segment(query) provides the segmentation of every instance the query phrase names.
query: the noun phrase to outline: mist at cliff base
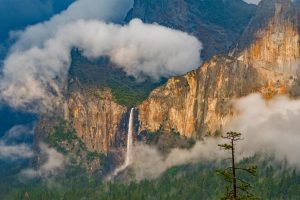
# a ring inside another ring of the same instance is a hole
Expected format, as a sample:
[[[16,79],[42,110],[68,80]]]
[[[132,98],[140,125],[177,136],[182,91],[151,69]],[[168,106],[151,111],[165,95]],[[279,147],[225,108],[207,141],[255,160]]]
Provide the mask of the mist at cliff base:
[[[266,102],[259,94],[252,94],[243,98],[235,100],[232,102],[237,114],[233,119],[231,123],[227,125],[224,131],[232,131],[241,132],[243,140],[237,143],[237,156],[239,161],[245,158],[253,156],[257,154],[265,158],[274,157],[275,162],[286,162],[290,168],[300,169],[300,153],[299,149],[300,139],[300,100],[293,100],[283,96],[279,96]],[[201,162],[220,161],[230,155],[219,148],[218,144],[225,142],[222,138],[208,137],[202,140],[197,142],[192,149],[186,150],[177,148],[172,150],[167,156],[163,156],[155,147],[142,144],[136,144],[134,148],[132,168],[134,170],[137,180],[157,178],[164,172],[171,167],[185,164]]]

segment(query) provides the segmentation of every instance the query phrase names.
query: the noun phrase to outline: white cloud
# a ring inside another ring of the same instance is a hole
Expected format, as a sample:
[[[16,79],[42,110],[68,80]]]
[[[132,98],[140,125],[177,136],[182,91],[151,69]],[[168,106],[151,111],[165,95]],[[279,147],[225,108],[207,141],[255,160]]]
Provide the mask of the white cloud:
[[[112,22],[123,20],[126,14],[133,4],[133,0],[78,0],[70,5],[67,10],[66,10],[61,13],[54,16],[48,21],[31,26],[27,27],[24,31],[14,32],[13,31],[12,36],[17,38],[17,42],[12,49],[14,51],[18,51],[30,48],[34,46],[40,46],[44,44],[44,42],[55,35],[58,29],[62,27],[71,22],[79,20],[100,20],[109,22],[114,21]]]
[[[233,104],[238,114],[228,126],[225,130],[241,132],[243,139],[237,145],[237,159],[240,160],[243,158],[253,156],[256,152],[263,156],[274,156],[277,162],[281,162],[286,161],[290,167],[300,169],[300,153],[299,149],[300,139],[300,100],[292,100],[286,97],[278,97],[270,101],[266,101],[258,94],[253,94],[235,101],[234,100]],[[219,160],[229,156],[228,154],[219,148],[218,145],[224,143],[223,139],[219,138],[204,138],[204,141],[198,141],[191,150],[174,149],[166,156],[162,156],[154,147],[138,144],[134,147],[133,160],[132,167],[136,175],[136,179],[139,180],[146,178],[156,178],[161,175],[164,171],[173,166],[201,161],[203,162]]]
[[[7,102],[16,107],[26,105],[32,102],[41,102],[43,106],[51,105],[53,101],[52,97],[59,96],[59,82],[62,82],[66,76],[70,63],[70,52],[73,47],[77,47],[82,50],[84,55],[90,58],[96,58],[100,56],[109,56],[112,61],[117,64],[129,74],[138,77],[146,74],[147,75],[154,78],[165,77],[182,74],[198,67],[200,63],[200,55],[201,43],[195,38],[185,33],[157,25],[143,24],[140,20],[134,19],[129,24],[124,26],[109,24],[99,21],[87,21],[81,20],[66,24],[57,30],[53,37],[48,38],[41,47],[33,46],[25,50],[14,50],[5,61],[0,89],[3,97]]]
[[[57,103],[61,96],[60,91],[64,84],[70,63],[70,52],[72,48],[76,47],[82,50],[85,55],[90,58],[96,58],[102,56],[109,56],[111,60],[129,74],[139,78],[146,75],[156,79],[163,76],[166,77],[181,74],[191,70],[199,66],[201,45],[197,39],[184,33],[156,25],[145,25],[139,20],[134,20],[128,25],[122,26],[109,23],[123,19],[129,9],[133,4],[133,0],[79,0],[74,3],[65,11],[55,16],[46,22],[31,26],[22,31],[13,34],[16,38],[16,42],[10,50],[8,57],[4,60],[3,76],[0,83],[0,95],[4,101],[15,107],[21,107],[35,111],[41,111],[45,109],[51,109],[53,103]]]
[[[17,125],[13,127],[8,131],[5,134],[1,139],[0,142],[0,159],[12,159],[10,160],[19,159],[24,159],[32,157],[34,154],[31,145],[24,143],[20,143],[15,140],[17,140],[21,137],[25,137],[29,135],[33,135],[33,129],[31,129],[25,126],[21,125]]]
[[[219,159],[224,157],[226,154],[217,147],[218,143],[221,143],[221,140],[216,138],[207,138],[203,141],[197,142],[193,148],[189,150],[187,150],[176,148],[171,151],[167,156],[164,156],[154,147],[142,144],[138,144],[134,146],[133,155],[133,162],[131,167],[134,171],[135,179],[139,181],[143,179],[151,179],[159,177],[162,173],[171,167],[188,163],[195,163],[201,160],[204,162]]]
[[[292,100],[285,97],[278,97],[267,102],[258,94],[254,94],[236,101],[235,106],[240,114],[230,125],[229,129],[243,133],[244,137],[244,140],[240,142],[239,147],[244,156],[251,155],[255,153],[270,154],[274,156],[279,161],[287,160],[288,164],[292,167],[297,167],[299,170],[300,164],[300,152],[298,149],[300,142],[300,100]]]
[[[39,177],[45,177],[56,174],[65,166],[66,162],[65,158],[62,154],[58,152],[54,149],[49,147],[45,144],[42,143],[39,145],[41,150],[41,155],[42,157],[48,159],[37,169],[27,169],[22,171],[21,174],[28,178]]]
[[[30,146],[26,144],[6,144],[5,142],[1,141],[0,142],[0,159],[13,159],[11,160],[22,158],[29,158],[33,156],[33,152]]]
[[[253,4],[257,4],[262,0],[244,0],[245,2]]]
[[[64,44],[58,44],[57,48],[52,50],[62,52],[47,52],[43,51],[50,45],[51,41],[63,27],[78,20],[86,20],[119,21],[123,19],[128,11],[133,6],[133,0],[77,0],[67,8],[68,9],[59,14],[54,16],[48,21],[27,27],[24,31],[17,31],[10,34],[16,41],[9,51],[8,56],[3,63],[3,78],[0,72],[0,78],[6,80],[1,80],[0,85],[0,101],[7,100],[9,104],[16,107],[22,105],[29,109],[25,104],[30,103],[35,107],[30,109],[35,110],[46,105],[51,105],[53,99],[47,96],[44,90],[51,90],[58,95],[60,91],[58,87],[57,78],[65,77],[67,73],[69,58],[69,51],[64,52],[68,47],[61,48]],[[16,95],[13,99],[14,89],[16,89]],[[55,65],[52,69],[48,65]],[[79,30],[74,28],[73,33]],[[46,64],[49,68],[44,68]],[[15,57],[16,61],[12,61]],[[79,31],[84,32],[84,30]]]
[[[17,125],[13,126],[9,131],[7,131],[2,139],[7,140],[19,138],[19,137],[28,135],[32,135],[34,134],[34,130],[29,128],[29,127],[22,125]]]
[[[38,156],[42,159],[39,159],[40,163],[43,159],[44,160],[41,164],[37,169],[26,169],[21,172],[21,174],[28,178],[40,176],[46,177],[52,175],[57,174],[59,170],[63,169],[67,161],[64,156],[53,148],[51,148],[47,145],[43,143],[39,144],[39,155],[36,155],[33,149],[31,144],[14,142],[14,140],[18,140],[21,136],[22,137],[29,135],[33,136],[33,131],[34,130],[22,125],[17,125],[12,128],[1,138],[0,143],[0,160],[9,160],[24,159],[33,158],[34,156]]]

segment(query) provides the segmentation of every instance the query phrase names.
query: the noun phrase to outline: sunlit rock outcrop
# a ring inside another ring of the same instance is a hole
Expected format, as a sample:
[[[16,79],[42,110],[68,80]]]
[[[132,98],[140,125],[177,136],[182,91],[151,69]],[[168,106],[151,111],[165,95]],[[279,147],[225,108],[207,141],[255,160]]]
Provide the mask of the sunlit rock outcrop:
[[[238,44],[227,57],[220,57],[216,56],[209,61],[205,63],[197,70],[189,73],[183,76],[170,79],[165,85],[153,91],[148,99],[139,106],[140,131],[156,131],[160,129],[177,131],[182,135],[189,136],[200,137],[204,134],[211,134],[220,129],[231,119],[234,111],[230,108],[232,100],[249,94],[255,92],[260,92],[266,99],[271,98],[275,95],[280,94],[298,95],[298,62],[300,49],[299,46],[299,24],[298,3],[284,0],[266,0],[261,3],[256,15],[252,20]]]
[[[235,112],[231,107],[232,100],[242,97],[255,92],[260,92],[267,100],[276,95],[287,94],[295,97],[300,94],[300,89],[298,77],[298,72],[300,52],[299,41],[299,1],[275,0],[264,0],[260,4],[255,15],[250,22],[244,33],[235,47],[231,49],[227,56],[216,56],[205,62],[198,69],[181,76],[170,78],[166,84],[154,90],[146,100],[138,106],[139,132],[154,132],[160,130],[168,132],[178,132],[183,136],[200,138],[205,134],[213,134],[224,127],[232,118]],[[117,142],[123,138],[127,130],[120,130],[127,118],[129,108],[116,104],[108,88],[100,90],[93,88],[79,90],[75,88],[68,96],[65,108],[65,117],[74,127],[78,136],[82,139],[89,150],[107,153],[111,147],[121,146]]]
[[[110,146],[116,145],[118,135],[121,134],[120,125],[123,115],[127,112],[127,108],[118,104],[114,102],[111,94],[109,90],[104,89],[102,90],[94,89],[94,90],[83,92],[76,91],[71,94],[68,100],[68,104],[69,120],[73,125],[78,135],[83,141],[88,149],[87,150],[107,153]]]

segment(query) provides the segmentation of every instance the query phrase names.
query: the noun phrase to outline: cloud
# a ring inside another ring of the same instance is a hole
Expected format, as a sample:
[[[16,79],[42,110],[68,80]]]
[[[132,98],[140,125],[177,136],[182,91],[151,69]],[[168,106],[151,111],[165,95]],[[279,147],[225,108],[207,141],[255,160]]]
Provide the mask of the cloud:
[[[12,128],[1,138],[0,143],[0,160],[9,161],[13,161],[19,159],[28,159],[37,156],[32,147],[32,143],[27,143],[23,141],[22,143],[19,142],[20,138],[31,136],[32,137],[34,132],[33,129],[23,125],[17,125]],[[54,149],[43,143],[39,144],[40,151],[38,156],[40,156],[40,160],[45,160],[39,167],[38,169],[27,169],[22,171],[20,174],[28,178],[37,177],[46,177],[57,173],[61,168],[62,170],[66,162],[65,157]]]
[[[229,125],[228,129],[243,133],[244,139],[238,146],[243,156],[253,155],[254,153],[269,154],[273,155],[279,161],[287,160],[288,164],[292,167],[300,168],[300,152],[298,149],[300,142],[300,100],[292,100],[287,97],[281,96],[266,102],[259,94],[254,94],[238,100],[235,102],[235,106],[239,113],[239,116]]]
[[[9,140],[17,139],[23,136],[33,135],[34,134],[34,130],[33,129],[28,127],[29,126],[20,125],[16,125],[14,126],[8,131],[7,131],[2,139],[6,141]]]
[[[262,0],[244,0],[245,2],[253,4],[257,4]]]
[[[38,103],[43,107],[52,105],[54,97],[60,96],[60,87],[66,77],[70,63],[70,52],[72,48],[76,47],[80,49],[86,57],[93,59],[102,56],[108,56],[115,63],[129,74],[138,78],[147,75],[155,79],[182,74],[198,67],[200,63],[200,57],[201,43],[194,37],[182,32],[174,30],[154,24],[143,24],[139,19],[134,19],[129,24],[124,26],[92,20],[88,21],[81,20],[69,23],[58,29],[53,36],[44,41],[42,46],[33,46],[25,50],[13,50],[4,63],[3,75],[0,88],[1,94],[5,101],[15,107],[20,107],[25,106],[33,102]]]
[[[257,153],[265,157],[274,156],[276,161],[281,162],[286,162],[292,168],[300,169],[300,153],[299,149],[300,139],[300,100],[292,100],[287,97],[277,97],[270,101],[266,101],[258,94],[253,94],[237,100],[232,103],[238,113],[224,131],[234,131],[241,132],[243,139],[237,145],[237,160],[253,156]],[[204,141],[198,141],[192,149],[188,150],[178,149],[174,149],[166,156],[162,156],[156,148],[142,144],[137,144],[134,148],[132,168],[134,170],[137,180],[156,178],[169,168],[175,166],[189,163],[215,161],[228,157],[228,154],[217,146],[225,142],[222,138],[204,138]]]
[[[100,20],[108,22],[117,22],[123,19],[128,11],[133,5],[133,0],[78,0],[70,5],[66,10],[61,13],[54,16],[48,21],[31,26],[27,27],[24,31],[13,32],[11,37],[15,37],[17,41],[13,46],[12,51],[17,51],[24,50],[30,48],[34,46],[42,46],[46,40],[54,36],[57,30],[69,23],[79,20]]]
[[[21,125],[17,125],[13,127],[4,135],[4,136],[0,138],[0,158],[1,160],[5,160],[9,159],[10,160],[31,158],[34,154],[32,150],[31,145],[28,144],[23,142],[20,143],[19,140],[33,135],[33,129],[31,129],[25,126]]]
[[[40,146],[41,152],[41,156],[42,154],[43,158],[46,158],[46,162],[45,162],[37,169],[27,169],[22,171],[21,174],[22,175],[28,178],[41,177],[48,177],[48,176],[56,174],[65,166],[66,162],[64,156],[60,153],[58,152],[54,149],[49,147],[45,144],[41,143]]]
[[[11,145],[6,143],[2,141],[0,141],[0,159],[3,160],[11,159],[13,160],[18,159],[29,158],[33,156],[33,152],[30,146],[26,144],[13,144]]]
[[[11,38],[16,42],[10,49],[7,57],[1,65],[3,65],[4,70],[2,73],[4,77],[2,77],[0,72],[0,79],[7,79],[0,82],[0,100],[13,100],[7,103],[13,106],[18,106],[18,101],[23,102],[25,105],[32,96],[38,97],[32,105],[40,104],[32,108],[24,107],[33,111],[42,104],[43,105],[50,105],[53,99],[46,99],[46,96],[44,92],[39,86],[43,85],[47,87],[43,89],[55,90],[53,91],[59,94],[59,89],[52,77],[62,76],[61,71],[54,71],[59,69],[43,69],[43,66],[39,66],[39,63],[33,63],[37,60],[29,61],[33,57],[29,57],[25,62],[25,56],[21,56],[24,52],[27,56],[37,53],[35,56],[37,59],[39,53],[48,58],[44,60],[47,62],[53,58],[53,63],[57,63],[56,58],[51,55],[43,54],[40,50],[44,48],[48,40],[54,37],[61,28],[70,23],[80,20],[99,20],[113,22],[117,22],[122,21],[126,14],[133,4],[133,0],[77,0],[64,11],[54,16],[48,21],[27,27],[24,31],[19,31],[11,32]],[[17,85],[26,82],[26,85],[18,90],[16,98],[10,98],[6,99],[3,95],[11,95],[14,86],[3,89],[8,86],[4,82],[14,81],[14,78],[24,79],[15,85]],[[11,74],[6,74],[4,71],[10,71],[9,73],[13,72],[15,66],[11,66],[5,62],[10,58],[18,58],[26,63],[13,63],[19,66],[15,70],[23,69],[21,73],[16,72],[16,76]],[[45,75],[47,70],[50,73],[46,80],[41,77],[42,80],[36,81],[35,78],[41,74]],[[36,62],[44,62],[42,57]],[[70,52],[60,52],[65,55]],[[6,90],[6,94],[2,94],[3,90]],[[25,95],[28,90],[28,95],[28,99]],[[39,72],[41,73],[29,74],[35,72]],[[64,66],[62,70],[67,70]],[[40,102],[41,98],[45,101]],[[55,50],[63,50],[58,48]],[[24,76],[20,74],[24,72]],[[73,30],[74,32],[79,30]],[[30,70],[27,73],[26,70]]]
[[[221,139],[213,138],[207,138],[203,141],[197,142],[193,148],[189,150],[187,150],[176,148],[171,151],[167,156],[163,156],[155,147],[143,144],[138,144],[134,147],[133,154],[133,162],[131,167],[134,171],[135,179],[139,181],[143,179],[151,179],[159,177],[162,173],[171,167],[189,163],[195,163],[201,160],[204,162],[212,160],[217,160],[225,157],[225,153],[219,150],[217,146],[218,143],[221,143]]]

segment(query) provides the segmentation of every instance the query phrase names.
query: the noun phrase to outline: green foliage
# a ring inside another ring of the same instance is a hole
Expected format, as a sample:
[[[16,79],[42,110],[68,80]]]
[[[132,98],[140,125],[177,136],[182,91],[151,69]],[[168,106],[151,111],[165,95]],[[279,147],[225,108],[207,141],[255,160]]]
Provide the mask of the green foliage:
[[[56,121],[57,121],[57,125],[54,127],[52,132],[45,138],[45,142],[60,152],[65,154],[68,151],[63,147],[62,147],[61,143],[64,142],[70,143],[75,140],[79,142],[81,148],[85,150],[85,146],[81,139],[78,138],[76,134],[76,131],[70,126],[68,124],[65,120],[61,118],[57,118]]]
[[[86,160],[90,162],[96,159],[99,159],[101,161],[101,165],[102,169],[108,170],[107,169],[109,168],[110,164],[110,160],[109,156],[104,155],[106,154],[94,152],[88,151],[87,152]]]
[[[113,183],[109,183],[101,182],[97,179],[89,178],[81,168],[74,168],[66,172],[58,178],[46,181],[29,183],[19,187],[12,187],[10,194],[2,199],[9,200],[17,200],[24,199],[25,192],[28,192],[31,200],[57,200],[61,199],[68,200],[78,200],[82,199],[99,200],[152,200],[156,199],[165,200],[195,200],[204,199],[219,200],[223,193],[223,189],[224,181],[218,178],[215,174],[215,169],[223,166],[213,163],[199,163],[195,165],[186,165],[171,168],[159,178],[155,180],[144,180],[138,183],[134,182],[127,184],[119,182]],[[264,159],[257,156],[242,160],[237,166],[241,168],[257,162],[259,170],[257,177],[250,177],[242,173],[238,176],[253,183],[253,191],[258,194],[263,199],[281,200],[282,199],[291,200],[300,199],[300,175],[297,171],[289,169],[285,164],[274,164],[274,159]]]
[[[61,153],[62,153],[68,158],[69,162],[67,167],[72,169],[77,168],[81,168],[88,171],[91,167],[93,161],[97,161],[101,164],[96,166],[98,168],[93,167],[93,170],[89,171],[89,175],[96,173],[101,176],[109,170],[111,161],[109,156],[104,155],[106,154],[95,152],[89,151],[81,139],[78,137],[76,132],[73,127],[69,124],[63,119],[57,117],[57,125],[54,127],[52,132],[45,138],[45,142],[49,145],[54,148]]]
[[[89,161],[93,161],[93,160],[98,158],[102,155],[96,152],[88,152],[87,156],[87,160]]]
[[[223,192],[224,180],[219,179],[215,172],[215,168],[225,167],[226,163],[205,162],[192,165],[186,165],[173,167],[168,170],[160,177],[154,180],[145,180],[138,182],[123,183],[121,182],[110,183],[104,182],[97,176],[90,176],[82,165],[74,164],[67,166],[64,171],[57,176],[45,179],[32,180],[25,182],[14,183],[19,177],[8,177],[1,179],[0,190],[0,198],[7,200],[19,200],[25,199],[27,193],[30,200],[58,200],[62,199],[67,200],[79,200],[83,199],[90,200],[151,200],[157,199],[164,200],[182,200],[189,199],[193,200],[204,199],[209,199],[216,200],[222,198]],[[237,176],[244,181],[253,183],[253,192],[257,193],[263,199],[271,199],[278,200],[285,199],[289,200],[300,199],[300,174],[296,171],[289,168],[285,163],[279,164],[275,164],[274,158],[264,159],[257,156],[245,159],[236,166],[237,168],[244,169],[248,172],[252,172],[256,171],[256,167],[251,167],[252,163],[257,163],[259,170],[256,177],[250,177],[240,171]],[[56,141],[62,141],[73,140],[78,136],[58,136],[59,133],[66,134],[72,132],[65,123],[61,122],[53,132],[49,139],[54,144],[60,144]],[[101,158],[102,168],[109,168],[109,157],[93,152],[87,152],[86,159],[90,161],[94,159]],[[162,144],[159,132],[151,138],[157,144]],[[178,136],[175,132],[172,137],[177,138]]]
[[[132,107],[137,105],[147,98],[149,94],[153,89],[166,82],[166,79],[162,79],[158,81],[154,81],[147,77],[143,80],[137,80],[133,77],[128,75],[123,71],[119,68],[111,63],[108,58],[101,58],[97,60],[90,61],[81,55],[80,51],[76,50],[72,50],[72,62],[70,70],[70,77],[75,80],[79,80],[81,89],[98,88],[110,88],[114,99],[118,104],[127,106]],[[72,89],[79,89],[77,88],[72,88],[72,83],[70,83]]]

